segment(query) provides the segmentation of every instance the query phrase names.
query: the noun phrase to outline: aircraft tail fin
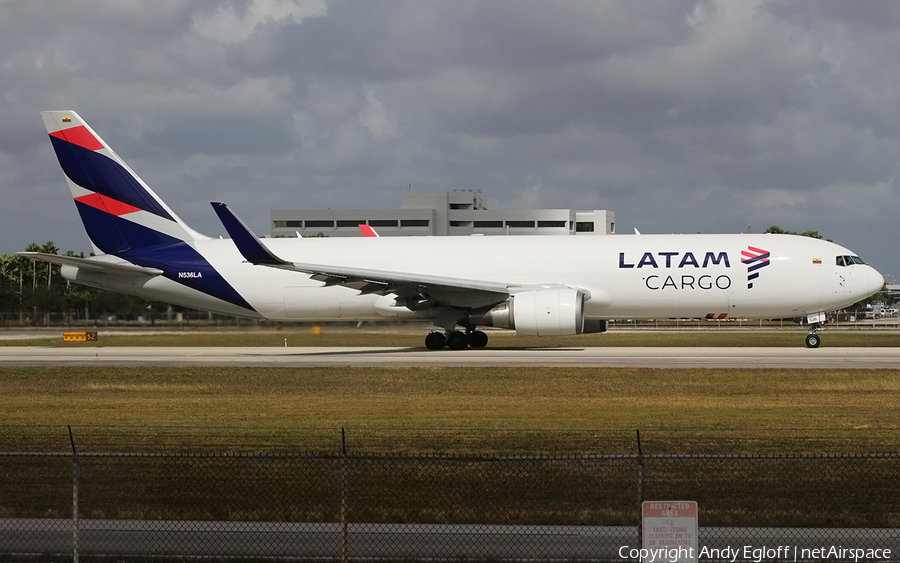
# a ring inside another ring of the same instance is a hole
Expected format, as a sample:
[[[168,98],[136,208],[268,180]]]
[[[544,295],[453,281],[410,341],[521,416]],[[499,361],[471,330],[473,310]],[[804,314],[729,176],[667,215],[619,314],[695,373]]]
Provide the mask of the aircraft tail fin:
[[[92,129],[74,111],[43,111],[41,115],[86,231],[96,251],[126,257],[142,250],[167,246],[181,242],[187,243],[207,238],[188,227]]]

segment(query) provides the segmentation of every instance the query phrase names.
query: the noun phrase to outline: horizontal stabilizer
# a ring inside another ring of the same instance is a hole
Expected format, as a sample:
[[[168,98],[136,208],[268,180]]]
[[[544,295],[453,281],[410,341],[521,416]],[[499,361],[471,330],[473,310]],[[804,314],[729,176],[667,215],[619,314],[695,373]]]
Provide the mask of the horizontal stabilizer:
[[[253,264],[279,267],[284,266],[290,266],[291,264],[280,259],[267,249],[260,240],[249,228],[224,202],[210,202],[226,230],[241,254],[247,261]]]
[[[118,261],[114,262],[107,259],[98,258],[84,258],[36,252],[20,252],[16,254],[32,259],[62,265],[74,266],[83,269],[119,275],[132,276],[154,276],[164,274],[163,270],[138,266],[124,261]]]

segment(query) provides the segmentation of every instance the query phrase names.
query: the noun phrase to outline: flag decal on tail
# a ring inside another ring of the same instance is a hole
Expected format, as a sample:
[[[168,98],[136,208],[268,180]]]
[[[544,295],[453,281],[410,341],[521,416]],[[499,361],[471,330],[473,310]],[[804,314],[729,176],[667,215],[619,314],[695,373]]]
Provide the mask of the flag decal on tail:
[[[130,274],[120,269],[104,275],[126,277],[140,274],[141,283],[150,283],[143,272],[151,271],[176,283],[179,287],[192,289],[229,305],[225,308],[233,313],[256,314],[253,308],[243,297],[194,246],[197,241],[208,239],[186,225],[165,204],[77,113],[68,110],[41,112],[44,123],[85,229],[97,253],[113,255],[134,267],[140,273]]]

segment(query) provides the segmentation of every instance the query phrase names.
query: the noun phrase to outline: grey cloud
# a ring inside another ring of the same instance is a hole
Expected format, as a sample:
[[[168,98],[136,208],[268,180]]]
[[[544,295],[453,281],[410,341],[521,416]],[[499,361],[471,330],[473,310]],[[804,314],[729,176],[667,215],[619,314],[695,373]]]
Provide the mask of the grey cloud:
[[[696,1],[669,2],[651,7],[637,3],[605,2],[521,2],[517,1],[475,2],[448,1],[424,3],[413,1],[370,3],[356,0],[330,2],[328,17],[308,19],[299,24],[290,22],[267,27],[233,50],[232,61],[248,72],[284,72],[301,76],[338,76],[373,82],[431,77],[442,71],[455,68],[487,70],[503,73],[538,72],[560,66],[605,58],[617,53],[643,49],[683,40],[689,32],[684,22]]]
[[[764,9],[797,25],[803,26],[806,30],[823,21],[841,24],[850,32],[863,34],[889,32],[896,32],[900,23],[900,4],[892,0],[870,0],[863,4],[838,0],[777,0],[763,5]]]
[[[164,153],[163,158],[177,159],[182,155],[204,154],[209,155],[257,155],[278,156],[290,150],[294,144],[290,130],[283,121],[254,119],[243,116],[231,116],[226,113],[212,116],[194,116],[174,120],[156,121],[149,129],[142,140]]]
[[[524,197],[548,207],[608,207],[616,212],[621,231],[669,232],[761,230],[773,223],[795,230],[816,229],[856,250],[900,278],[900,255],[888,228],[900,211],[897,189],[900,119],[900,8],[893,2],[679,0],[671,2],[334,0],[321,7],[308,0],[293,12],[264,13],[256,0],[132,2],[130,1],[0,2],[0,183],[20,206],[0,223],[0,237],[13,251],[36,239],[84,240],[71,213],[66,192],[37,113],[41,109],[76,109],[191,224],[203,232],[221,231],[206,201],[228,200],[262,233],[271,207],[394,207],[407,184],[422,189],[481,188],[492,207],[516,207]]]

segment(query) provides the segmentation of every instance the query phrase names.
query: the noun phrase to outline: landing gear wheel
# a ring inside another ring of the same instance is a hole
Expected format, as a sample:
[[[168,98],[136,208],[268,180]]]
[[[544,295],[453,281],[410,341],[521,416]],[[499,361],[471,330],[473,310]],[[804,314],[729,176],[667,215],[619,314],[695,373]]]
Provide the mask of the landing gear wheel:
[[[806,336],[806,346],[809,348],[818,348],[820,344],[821,340],[819,336],[815,333],[811,333]]]
[[[443,349],[446,343],[446,338],[442,333],[438,332],[431,332],[426,336],[425,341],[425,346],[430,350],[438,350]]]
[[[469,334],[469,345],[474,348],[485,348],[488,342],[488,337],[485,332],[476,330]]]
[[[447,343],[448,347],[454,350],[460,350],[465,348],[469,345],[468,339],[464,333],[457,331],[453,331],[448,334],[447,339]]]

